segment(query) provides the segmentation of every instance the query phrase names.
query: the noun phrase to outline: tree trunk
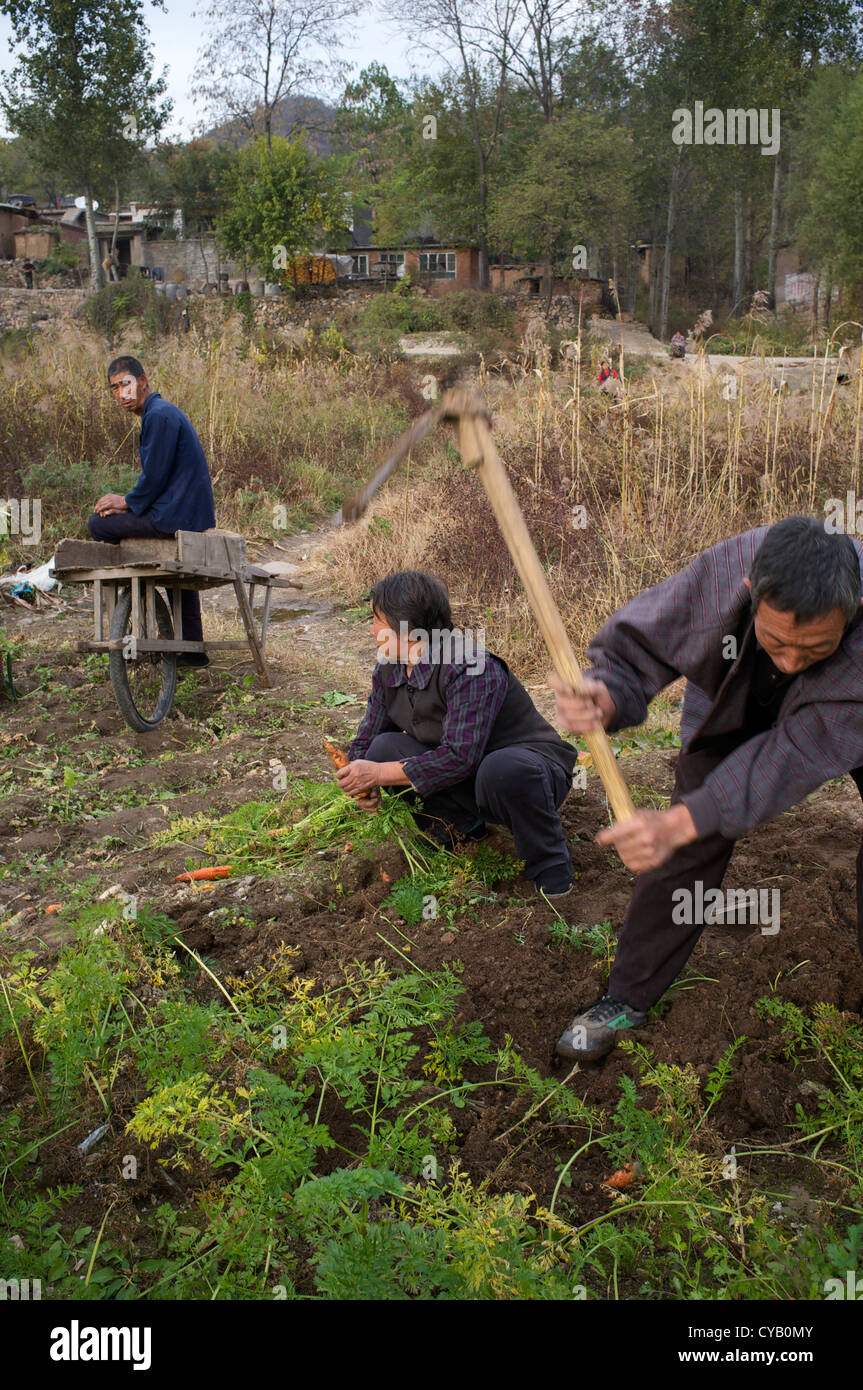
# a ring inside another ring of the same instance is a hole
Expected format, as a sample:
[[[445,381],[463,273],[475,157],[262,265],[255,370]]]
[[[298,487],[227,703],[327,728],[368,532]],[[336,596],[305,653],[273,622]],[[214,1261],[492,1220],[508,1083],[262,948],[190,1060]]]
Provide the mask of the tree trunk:
[[[111,261],[110,277],[112,281],[120,278],[115,269],[116,263],[116,251],[118,235],[119,221],[120,197],[119,184],[115,180],[115,203],[114,224],[110,251]]]
[[[712,291],[712,303],[711,307],[715,312],[718,307],[718,290],[716,268],[716,262],[712,244],[712,240],[709,221],[705,222],[705,233],[708,251],[709,262]]]
[[[659,330],[657,335],[661,341],[666,342],[668,325],[668,310],[670,290],[672,241],[674,231],[680,163],[678,159],[673,172],[669,192],[666,225],[666,233],[663,260],[662,285],[659,318]]]
[[[626,280],[626,308],[628,313],[634,315],[636,307],[637,279],[638,271],[637,254],[634,250],[630,239],[628,237],[628,246]]]
[[[545,315],[546,320],[550,318],[553,284],[553,248],[549,246],[546,251],[544,266],[547,280],[547,285]]]
[[[748,194],[746,200],[743,291],[745,297],[750,301],[754,291],[754,216],[752,198],[751,194]]]
[[[780,160],[777,152],[775,159],[771,212],[767,280],[767,292],[770,298],[770,307],[775,309],[776,267],[781,181]]]
[[[481,146],[478,150],[479,178],[478,274],[480,289],[488,289],[490,280],[489,267],[489,251],[486,233],[487,217],[488,184],[485,153]]]
[[[478,241],[478,280],[479,288],[488,290],[490,282],[489,257],[489,252],[487,240],[483,232],[479,232]]]
[[[103,287],[102,269],[99,253],[99,247],[93,206],[92,187],[88,182],[85,188],[85,218],[91,274],[91,292],[95,293]]]
[[[209,270],[207,265],[206,254],[204,248],[204,236],[203,232],[199,236],[199,242],[202,262],[204,267],[205,279],[205,284],[210,282]]]
[[[736,312],[741,302],[743,291],[742,285],[743,277],[743,201],[741,189],[735,189],[733,206],[734,210],[734,248],[732,302],[732,313]]]

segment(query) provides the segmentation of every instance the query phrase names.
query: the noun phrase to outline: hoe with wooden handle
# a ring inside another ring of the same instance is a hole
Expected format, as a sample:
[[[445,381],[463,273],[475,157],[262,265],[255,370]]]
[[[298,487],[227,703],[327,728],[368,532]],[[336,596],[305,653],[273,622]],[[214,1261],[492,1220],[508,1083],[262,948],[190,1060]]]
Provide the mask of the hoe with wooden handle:
[[[442,419],[457,421],[459,447],[464,463],[478,472],[544,638],[555,670],[577,694],[584,685],[581,671],[507,475],[490,434],[486,405],[477,393],[457,389],[445,393],[437,407],[425,413],[401,439],[384,464],[360,493],[351,498],[336,518],[355,519],[362,515],[375,492],[417,441],[426,436]],[[583,735],[618,822],[634,818],[635,809],[606,733],[602,730]]]

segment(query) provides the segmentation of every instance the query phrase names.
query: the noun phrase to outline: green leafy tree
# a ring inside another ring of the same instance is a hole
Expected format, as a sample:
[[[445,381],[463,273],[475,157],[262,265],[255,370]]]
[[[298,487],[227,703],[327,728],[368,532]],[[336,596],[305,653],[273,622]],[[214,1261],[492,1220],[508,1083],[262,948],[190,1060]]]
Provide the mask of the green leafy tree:
[[[631,147],[628,135],[593,112],[577,109],[541,124],[518,173],[499,190],[491,206],[490,229],[496,243],[520,257],[540,257],[545,265],[549,301],[554,268],[565,256],[567,265],[572,244],[607,243],[614,241],[629,215],[631,172]]]
[[[511,36],[518,6],[489,0],[387,0],[386,10],[412,41],[432,55],[436,67],[445,64],[444,75],[434,83],[424,82],[417,91],[424,108],[421,144],[416,132],[412,141],[413,167],[409,187],[433,200],[434,207],[427,205],[440,236],[444,236],[441,207],[461,205],[470,224],[466,235],[478,248],[480,286],[489,285],[488,208],[501,143],[506,126],[507,100],[515,84],[510,77]],[[451,139],[442,145],[438,123],[449,122]],[[460,177],[462,186],[455,197],[450,196]],[[421,148],[423,157],[417,170],[417,154]],[[466,204],[464,184],[468,184]]]
[[[360,73],[357,79],[346,86],[336,113],[333,132],[334,143],[340,154],[352,161],[360,179],[354,191],[356,197],[373,195],[387,175],[392,173],[395,159],[410,131],[411,113],[410,104],[384,65],[372,63]]]
[[[160,132],[170,112],[170,102],[164,99],[165,79],[154,79],[142,0],[0,0],[0,12],[10,18],[15,42],[22,50],[0,103],[11,131],[26,138],[34,159],[44,170],[58,173],[84,188],[92,288],[101,288],[102,276],[93,205],[95,191],[114,189],[149,139]]]
[[[202,140],[186,143],[161,143],[149,160],[142,196],[146,202],[155,207],[158,220],[166,227],[173,227],[178,214],[182,218],[183,235],[198,239],[207,278],[213,279],[207,264],[205,240],[214,230],[219,218],[228,207],[227,180],[237,161],[237,151],[226,145]]]
[[[228,253],[249,265],[254,264],[269,277],[274,271],[289,280],[295,259],[320,252],[326,245],[337,249],[346,244],[349,218],[343,161],[335,157],[324,160],[317,157],[302,139],[291,141],[276,136],[269,147],[264,136],[245,148],[225,181],[229,205],[219,222],[219,236]]]
[[[0,138],[0,198],[6,198],[13,194],[27,194],[34,197],[39,201],[54,202],[62,194],[57,175],[45,171],[37,164],[25,138],[12,138]]]
[[[801,247],[830,278],[835,277],[853,291],[863,294],[863,71],[852,75],[834,65],[821,72],[810,89],[805,104],[795,163],[797,179],[792,202]]]

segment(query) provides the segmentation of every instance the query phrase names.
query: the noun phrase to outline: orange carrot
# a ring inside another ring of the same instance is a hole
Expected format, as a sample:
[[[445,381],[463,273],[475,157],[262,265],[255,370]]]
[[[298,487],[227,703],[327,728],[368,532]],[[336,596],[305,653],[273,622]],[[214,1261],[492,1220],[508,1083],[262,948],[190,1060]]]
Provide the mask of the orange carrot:
[[[323,736],[324,747],[329,754],[337,771],[348,765],[350,761],[346,752],[335,744],[325,736]],[[379,789],[375,788],[368,792],[354,795],[355,799],[361,807],[369,809],[376,808],[380,799]]]
[[[637,1163],[626,1163],[623,1168],[613,1173],[603,1185],[616,1190],[621,1190],[629,1186],[634,1180],[642,1175],[641,1165]]]
[[[336,769],[340,769],[349,763],[349,759],[347,753],[332,742],[326,736],[323,739],[324,746],[331,758]]]
[[[189,882],[214,880],[228,877],[233,871],[233,866],[224,866],[206,867],[183,873],[175,877],[175,882]]]

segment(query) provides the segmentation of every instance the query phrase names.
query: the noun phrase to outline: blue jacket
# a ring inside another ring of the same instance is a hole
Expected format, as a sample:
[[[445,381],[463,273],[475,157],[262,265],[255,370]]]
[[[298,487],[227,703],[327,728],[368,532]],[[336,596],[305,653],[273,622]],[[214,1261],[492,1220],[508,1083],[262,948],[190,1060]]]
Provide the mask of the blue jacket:
[[[215,526],[215,512],[211,480],[202,445],[189,419],[177,407],[162,399],[159,393],[150,393],[144,404],[141,419],[140,452],[142,472],[137,484],[124,498],[134,515],[146,515],[156,529],[166,535],[173,535],[178,529],[202,531]]]

